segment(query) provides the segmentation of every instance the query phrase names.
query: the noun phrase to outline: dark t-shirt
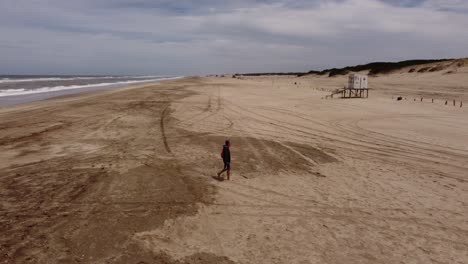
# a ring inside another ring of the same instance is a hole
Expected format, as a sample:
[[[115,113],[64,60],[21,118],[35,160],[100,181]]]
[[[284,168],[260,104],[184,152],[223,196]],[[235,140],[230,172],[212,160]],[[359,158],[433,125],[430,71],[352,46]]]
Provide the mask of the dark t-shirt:
[[[223,161],[226,162],[230,162],[231,160],[230,151],[229,146],[224,145],[223,148]]]

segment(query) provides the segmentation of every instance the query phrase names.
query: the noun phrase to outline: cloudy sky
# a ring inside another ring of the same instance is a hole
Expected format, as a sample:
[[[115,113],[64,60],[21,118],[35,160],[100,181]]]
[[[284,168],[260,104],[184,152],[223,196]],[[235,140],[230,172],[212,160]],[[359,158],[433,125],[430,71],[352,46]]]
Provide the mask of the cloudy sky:
[[[0,74],[196,74],[234,72],[302,71],[378,61],[393,61],[411,59],[461,57],[468,57],[468,0],[231,0],[9,0],[0,0]]]

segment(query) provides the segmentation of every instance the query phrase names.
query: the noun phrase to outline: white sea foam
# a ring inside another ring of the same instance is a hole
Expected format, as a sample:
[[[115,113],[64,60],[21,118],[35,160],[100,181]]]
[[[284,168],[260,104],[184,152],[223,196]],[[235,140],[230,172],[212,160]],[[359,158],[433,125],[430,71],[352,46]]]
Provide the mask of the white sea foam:
[[[45,81],[53,81],[66,80],[66,78],[36,78],[24,79],[20,79],[2,78],[4,79],[0,79],[0,83],[11,83],[28,82]]]
[[[25,89],[21,88],[17,89],[12,89],[0,90],[0,97],[11,96],[24,95],[41,93],[52,92],[74,89],[87,88],[98,87],[119,85],[132,84],[150,82],[160,81],[165,80],[172,80],[181,78],[183,77],[170,77],[168,78],[162,78],[142,80],[122,81],[123,82],[103,83],[94,84],[80,85],[61,86],[49,87],[44,87],[33,89]]]
[[[0,84],[3,83],[13,83],[32,82],[53,81],[68,81],[79,80],[112,79],[122,79],[127,78],[138,79],[159,78],[168,77],[166,76],[102,76],[96,77],[89,76],[87,77],[51,77],[29,78],[20,79],[10,78],[4,78],[0,79]]]

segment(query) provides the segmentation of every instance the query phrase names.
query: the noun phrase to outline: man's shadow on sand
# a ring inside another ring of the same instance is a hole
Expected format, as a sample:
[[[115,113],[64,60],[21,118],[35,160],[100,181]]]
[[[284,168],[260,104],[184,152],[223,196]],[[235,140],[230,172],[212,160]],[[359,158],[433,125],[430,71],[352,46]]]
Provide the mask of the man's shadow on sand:
[[[221,182],[225,181],[224,177],[212,176],[212,178],[220,182]]]

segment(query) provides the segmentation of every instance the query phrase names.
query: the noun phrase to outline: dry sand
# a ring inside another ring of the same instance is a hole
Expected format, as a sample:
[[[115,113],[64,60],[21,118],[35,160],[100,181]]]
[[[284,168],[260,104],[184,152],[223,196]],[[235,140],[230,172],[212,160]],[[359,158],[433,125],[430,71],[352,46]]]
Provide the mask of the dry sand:
[[[0,110],[0,260],[4,263],[427,263],[468,263],[468,102],[463,108],[443,105],[445,99],[467,100],[468,89],[467,74],[461,71],[450,75],[450,83],[442,73],[412,74],[402,73],[370,79],[373,89],[370,99],[320,99],[329,93],[320,90],[341,88],[346,81],[345,77],[282,77],[233,79],[229,78],[191,78],[138,88],[48,101],[21,107]],[[213,178],[221,166],[219,153],[225,137],[232,140],[232,181],[219,181]],[[411,100],[427,93],[437,94],[435,103]],[[398,102],[391,97],[403,94],[408,99]]]

